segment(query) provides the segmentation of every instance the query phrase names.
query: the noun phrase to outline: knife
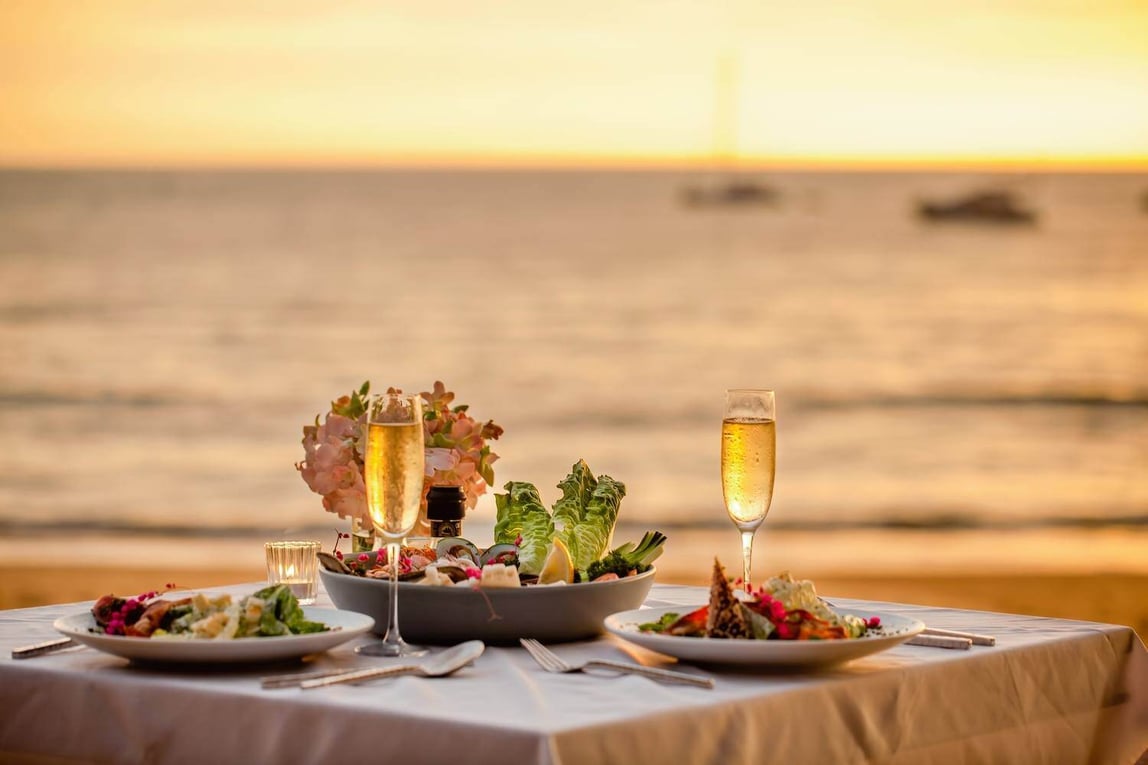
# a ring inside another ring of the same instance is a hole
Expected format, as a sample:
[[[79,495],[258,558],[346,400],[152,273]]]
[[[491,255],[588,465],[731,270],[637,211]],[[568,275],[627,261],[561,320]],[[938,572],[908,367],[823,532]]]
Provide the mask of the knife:
[[[65,637],[35,644],[16,648],[11,651],[11,659],[26,659],[53,653],[68,648],[79,645],[78,643],[71,638]]]

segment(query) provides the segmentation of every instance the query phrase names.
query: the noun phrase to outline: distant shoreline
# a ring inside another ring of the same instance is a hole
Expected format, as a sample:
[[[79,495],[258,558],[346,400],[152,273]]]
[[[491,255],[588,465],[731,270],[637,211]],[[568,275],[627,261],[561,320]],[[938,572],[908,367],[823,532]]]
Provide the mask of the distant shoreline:
[[[1148,158],[1118,158],[1053,162],[1037,160],[1015,160],[952,162],[791,162],[745,159],[733,169],[715,167],[711,158],[677,162],[661,159],[646,161],[622,162],[605,158],[587,158],[556,162],[552,161],[516,162],[494,160],[454,161],[415,160],[408,163],[356,162],[299,163],[281,162],[234,164],[199,162],[180,164],[141,161],[131,162],[21,163],[0,159],[0,173],[317,173],[449,173],[566,174],[589,173],[707,174],[754,174],[817,175],[841,174],[866,175],[944,174],[949,175],[1127,175],[1148,174]]]
[[[768,524],[769,532],[839,533],[851,531],[910,531],[926,533],[943,533],[955,531],[1020,532],[1056,529],[1071,530],[1148,530],[1148,514],[1100,516],[1071,516],[1043,519],[1019,518],[985,521],[966,513],[954,512],[914,518],[907,514],[868,519],[849,519],[814,521],[775,521]],[[281,533],[284,529],[263,525],[239,525],[217,526],[170,523],[145,525],[111,520],[78,520],[26,521],[0,518],[0,534],[29,537],[57,533],[63,525],[72,534],[114,534],[129,537],[174,537],[201,540],[245,538],[267,538]],[[639,533],[648,528],[685,534],[726,530],[730,523],[723,518],[687,522],[655,518],[637,522],[619,522],[618,534]],[[341,522],[337,520],[332,524],[311,524],[291,528],[292,533],[314,536],[330,535]]]

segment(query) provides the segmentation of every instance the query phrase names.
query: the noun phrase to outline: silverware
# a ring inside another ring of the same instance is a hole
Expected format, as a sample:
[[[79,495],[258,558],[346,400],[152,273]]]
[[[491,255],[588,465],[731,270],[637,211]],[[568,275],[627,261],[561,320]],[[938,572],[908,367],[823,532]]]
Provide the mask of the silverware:
[[[372,668],[347,672],[300,682],[299,687],[304,690],[346,683],[353,683],[389,677],[405,675],[416,675],[424,677],[440,677],[449,675],[471,663],[485,651],[485,644],[481,641],[468,641],[435,655],[429,660],[420,664]]]
[[[266,689],[272,689],[292,687],[296,687],[307,681],[321,679],[346,674],[360,669],[352,670],[344,669],[306,672],[292,674],[268,676],[261,678],[261,688]],[[405,669],[414,665],[404,665]]]
[[[712,689],[714,686],[713,679],[630,663],[607,660],[593,659],[577,664],[567,663],[536,640],[525,638],[520,640],[521,644],[541,667],[548,672],[557,673],[575,672],[593,668],[609,669],[619,672],[643,676],[651,679]]]
[[[35,644],[16,648],[11,651],[11,659],[25,659],[52,653],[79,645],[78,643],[71,638],[65,637]]]
[[[967,650],[971,647],[972,641],[967,638],[939,635],[927,634],[923,632],[906,641],[904,644],[916,646],[942,648],[948,649]]]
[[[996,640],[993,636],[954,630],[926,627],[918,637],[927,636],[952,639],[931,641],[920,640],[916,637],[906,642],[911,645],[915,645],[946,648],[967,649],[972,645],[995,646]],[[832,608],[836,608],[835,604],[825,598],[821,598],[822,602]]]
[[[994,646],[996,642],[995,637],[981,634],[927,627],[922,634],[936,636],[966,639],[975,645],[990,646]]]

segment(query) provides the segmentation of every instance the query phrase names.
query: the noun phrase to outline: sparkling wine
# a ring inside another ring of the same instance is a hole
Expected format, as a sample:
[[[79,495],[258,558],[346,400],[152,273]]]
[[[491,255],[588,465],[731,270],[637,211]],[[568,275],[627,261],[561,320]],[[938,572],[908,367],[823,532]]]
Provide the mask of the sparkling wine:
[[[724,497],[728,513],[736,525],[744,531],[755,529],[764,521],[771,503],[775,476],[776,444],[775,420],[732,416],[723,420],[722,433],[721,467]]]
[[[377,530],[391,538],[400,538],[411,531],[417,520],[422,496],[424,476],[423,426],[421,421],[403,423],[387,423],[371,422],[368,427],[364,474],[369,512]]]

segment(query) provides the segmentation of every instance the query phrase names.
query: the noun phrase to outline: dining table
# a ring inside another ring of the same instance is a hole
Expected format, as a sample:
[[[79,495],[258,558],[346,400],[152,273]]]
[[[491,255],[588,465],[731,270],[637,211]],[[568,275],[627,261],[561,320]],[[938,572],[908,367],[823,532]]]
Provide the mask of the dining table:
[[[53,621],[89,609],[91,602],[0,611],[0,763],[305,763],[374,762],[569,765],[575,763],[940,763],[1135,763],[1148,746],[1148,651],[1130,627],[1081,621],[840,598],[831,598],[840,607],[916,618],[931,627],[992,635],[996,644],[955,650],[905,644],[844,664],[819,669],[691,664],[648,651],[612,635],[549,646],[565,660],[615,659],[682,671],[714,680],[710,689],[604,672],[559,674],[544,671],[520,645],[490,646],[472,664],[445,678],[406,676],[305,690],[296,687],[263,689],[260,678],[297,672],[374,667],[395,661],[356,654],[354,646],[379,638],[367,633],[333,649],[292,662],[257,665],[158,665],[133,662],[83,646],[31,658],[11,659],[12,649],[57,637]],[[705,588],[655,583],[644,605],[686,607],[707,601]],[[240,595],[262,586],[250,582],[213,590]],[[322,588],[316,605],[332,606]]]

